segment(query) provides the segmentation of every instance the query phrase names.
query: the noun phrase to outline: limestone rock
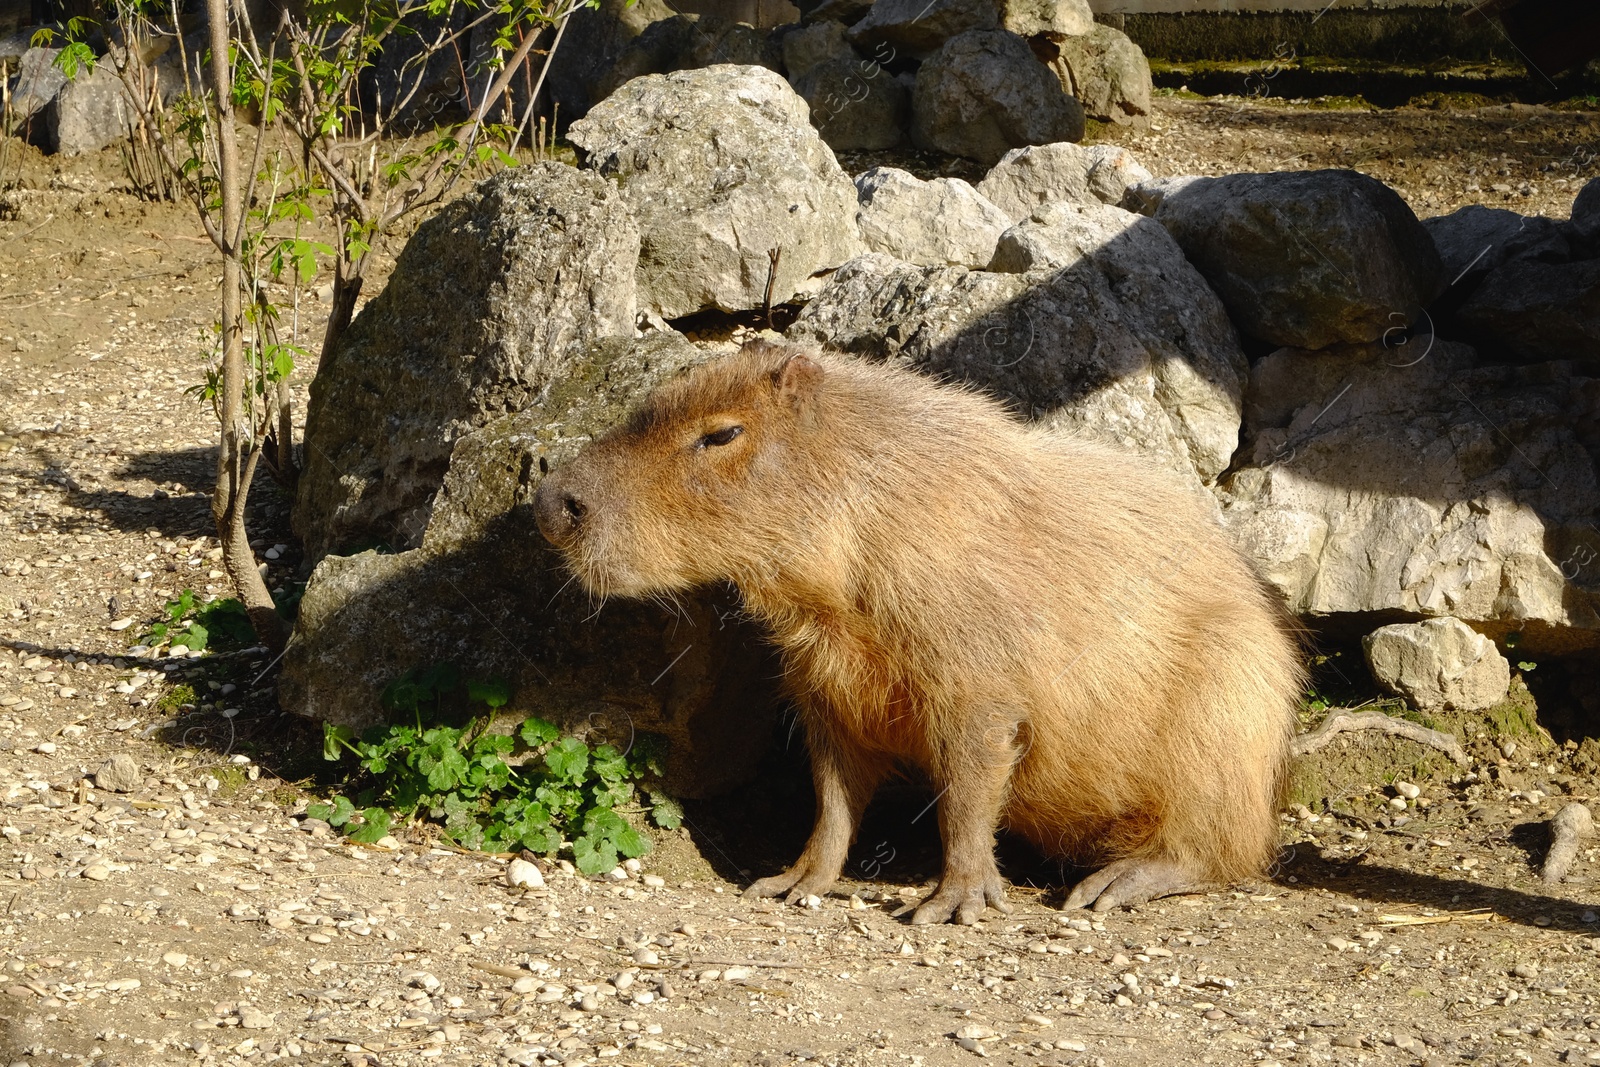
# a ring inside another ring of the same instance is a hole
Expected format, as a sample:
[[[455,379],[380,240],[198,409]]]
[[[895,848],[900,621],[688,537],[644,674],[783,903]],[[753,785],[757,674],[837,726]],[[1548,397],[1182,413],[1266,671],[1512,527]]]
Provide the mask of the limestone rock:
[[[1575,199],[1571,212],[1567,230],[1571,237],[1590,254],[1600,254],[1600,177],[1588,181]]]
[[[763,306],[772,249],[782,249],[772,289],[774,302],[785,302],[802,290],[814,273],[839,265],[862,249],[854,221],[855,189],[809,121],[807,105],[778,74],[761,67],[720,65],[636,79],[595,107],[586,118],[571,125],[568,135],[597,173],[616,180],[639,226],[642,241],[637,276],[641,304],[668,319],[709,308],[735,311]]]
[[[1156,214],[1221,297],[1241,331],[1276,344],[1315,349],[1342,342],[1374,342],[1420,320],[1420,311],[1442,291],[1446,280],[1432,239],[1400,196],[1377,180],[1351,170],[1323,170],[1234,175],[1190,181],[1167,191]]]
[[[72,156],[97,151],[128,136],[135,122],[135,110],[125,94],[121,80],[111,62],[107,60],[96,64],[92,72],[79,70],[76,77],[63,84],[38,113],[37,119],[42,125],[42,145],[46,151]]]
[[[104,762],[94,775],[95,788],[105,791],[119,793],[135,793],[143,787],[144,777],[138,761],[128,754],[119,753]]]
[[[912,140],[919,147],[994,163],[1015,147],[1081,140],[1084,132],[1084,111],[1018,36],[1003,30],[972,30],[950,39],[918,68],[912,100]]]
[[[625,46],[599,82],[595,102],[609,97],[628,82],[648,75],[698,69],[725,64],[762,66],[775,71],[781,63],[781,53],[765,34],[751,26],[714,15],[678,14],[649,24]]]
[[[1150,180],[1150,174],[1125,149],[1112,145],[1081,146],[1067,142],[1027,146],[1009,151],[990,171],[978,186],[978,191],[1006,213],[1014,223],[1024,221],[1043,205],[1062,200],[1122,205],[1130,186]]]
[[[1053,40],[1090,33],[1095,27],[1094,16],[1088,0],[999,0],[1001,25],[1004,29],[1023,37],[1044,35]]]
[[[779,41],[784,71],[791,82],[818,64],[827,60],[841,58],[852,59],[858,56],[845,37],[845,27],[839,22],[826,20],[795,28],[784,34]]]
[[[312,719],[361,727],[383,719],[378,696],[407,669],[451,663],[460,682],[446,694],[445,707],[462,710],[464,683],[502,677],[513,693],[501,715],[536,714],[625,748],[646,732],[666,737],[669,787],[687,796],[704,796],[735,784],[753,768],[776,718],[778,668],[760,635],[740,621],[736,601],[727,589],[680,597],[674,608],[642,601],[610,601],[599,611],[535,528],[530,503],[545,472],[574,455],[585,442],[619,422],[651,388],[707,357],[676,334],[651,333],[644,340],[604,339],[568,361],[529,405],[459,438],[420,548],[396,554],[363,553],[323,558],[310,577],[284,663],[280,691],[285,708]]]
[[[359,544],[412,548],[419,540],[455,442],[462,434],[525,404],[546,388],[597,336],[633,336],[635,312],[634,280],[639,234],[614,185],[595,175],[553,162],[501,171],[421,225],[406,246],[384,291],[367,304],[320,367],[309,392],[303,470],[293,522],[311,557]]]
[[[1114,208],[1083,209],[1106,213],[1083,222],[1099,229],[1100,238],[1082,258],[1025,274],[1004,274],[953,267],[918,267],[875,253],[846,264],[804,310],[788,333],[870,358],[896,360],[942,378],[968,382],[1005,401],[1021,416],[1053,426],[1089,433],[1152,454],[1199,485],[1218,476],[1236,447],[1245,359],[1221,304],[1160,225]]]
[[[1483,710],[1506,699],[1510,678],[1509,664],[1490,640],[1456,618],[1443,617],[1382,627],[1363,638],[1363,652],[1372,675],[1386,690],[1404,697],[1418,710]]]
[[[602,90],[608,87],[609,75],[631,43],[653,24],[672,18],[675,12],[664,0],[600,0],[597,7],[579,6],[571,14],[560,45],[552,55],[546,85],[550,100],[557,104],[559,121],[569,122],[583,117],[602,96]]]
[[[910,110],[908,89],[874,60],[863,58],[851,50],[812,65],[798,76],[791,76],[791,85],[810,107],[811,121],[828,145],[835,150],[875,150],[899,147],[906,141]]]
[[[67,81],[66,75],[54,64],[60,49],[34,47],[27,49],[14,68],[16,81],[11,88],[12,121],[18,128],[52,101]]]
[[[897,57],[925,58],[935,52],[950,39],[971,30],[994,30],[1000,23],[994,0],[876,0],[863,19],[850,28],[847,35],[857,47],[869,51],[881,44],[889,45]]]
[[[1318,353],[1282,349],[1252,366],[1240,451],[1218,490],[1228,528],[1293,613],[1304,616],[1454,616],[1495,637],[1519,631],[1529,651],[1566,651],[1600,644],[1600,536],[1591,523],[1600,509],[1600,484],[1581,430],[1600,414],[1600,383],[1559,362],[1527,367],[1481,365],[1473,348],[1423,336],[1395,345],[1346,346]]]
[[[996,242],[1009,224],[1007,216],[961,179],[945,178],[923,181],[904,171],[889,167],[875,167],[855,177],[860,202],[856,219],[868,248],[918,265],[986,267],[994,254]]]
[[[1508,262],[1489,273],[1458,313],[1462,322],[1486,338],[1482,346],[1530,362],[1564,358],[1600,364],[1600,259],[1558,264],[1526,259]]]
[[[1440,254],[1445,279],[1452,284],[1466,276],[1479,276],[1515,259],[1536,259],[1544,261],[1563,261],[1569,256],[1569,246],[1560,223],[1540,217],[1524,216],[1509,210],[1469,205],[1449,214],[1421,220]]]
[[[1139,46],[1120,30],[1097,23],[1085,34],[1065,38],[1057,43],[1058,54],[1050,65],[1066,91],[1078,100],[1087,116],[1101,122],[1132,124],[1146,121],[1150,113],[1153,84],[1148,61]]]

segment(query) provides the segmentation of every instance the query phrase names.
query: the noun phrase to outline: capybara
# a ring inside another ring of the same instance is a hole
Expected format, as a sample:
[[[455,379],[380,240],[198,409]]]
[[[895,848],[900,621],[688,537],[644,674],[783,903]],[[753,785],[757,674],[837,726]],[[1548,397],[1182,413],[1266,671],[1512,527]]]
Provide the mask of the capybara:
[[[643,597],[730,580],[780,649],[811,752],[818,811],[811,838],[792,868],[751,885],[750,895],[820,895],[837,879],[874,788],[901,762],[922,768],[934,783],[944,855],[940,886],[914,911],[913,922],[977,921],[988,904],[1009,912],[992,852],[998,822],[1051,855],[1105,864],[1071,891],[1064,906],[1108,908],[1254,876],[1271,856],[1302,668],[1279,611],[1192,490],[1135,454],[1020,424],[991,399],[897,368],[760,340],[659,387],[628,420],[546,477],[534,500],[538,525],[594,596]]]

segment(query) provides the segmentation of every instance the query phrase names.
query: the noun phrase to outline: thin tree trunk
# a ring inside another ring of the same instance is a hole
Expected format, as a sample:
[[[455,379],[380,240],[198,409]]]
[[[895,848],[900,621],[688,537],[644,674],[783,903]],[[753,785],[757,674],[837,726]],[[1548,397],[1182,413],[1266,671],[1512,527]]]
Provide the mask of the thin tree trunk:
[[[208,0],[214,103],[217,110],[218,161],[222,203],[220,232],[223,240],[221,437],[212,512],[223,551],[224,566],[261,642],[273,650],[281,649],[286,639],[285,628],[255,563],[243,519],[258,451],[253,448],[248,420],[242,401],[246,386],[239,235],[243,208],[232,100],[228,0]]]

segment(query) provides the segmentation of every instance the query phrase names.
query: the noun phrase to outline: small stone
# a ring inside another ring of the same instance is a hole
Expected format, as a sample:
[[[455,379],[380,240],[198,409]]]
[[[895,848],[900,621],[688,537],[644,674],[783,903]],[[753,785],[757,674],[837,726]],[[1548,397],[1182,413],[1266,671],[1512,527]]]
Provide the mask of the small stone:
[[[97,863],[84,868],[81,873],[82,877],[95,881],[105,881],[109,879],[111,872],[107,866]]]
[[[240,968],[227,972],[227,977],[235,979],[247,979],[253,976],[254,972],[246,968]]]
[[[1524,962],[1516,965],[1513,969],[1512,974],[1516,977],[1524,979],[1532,979],[1537,977],[1539,973],[1539,968],[1537,964],[1530,962]]]
[[[140,988],[142,984],[141,980],[134,978],[108,980],[103,987],[110,992],[127,992]]]
[[[1400,796],[1409,800],[1413,800],[1419,797],[1421,793],[1420,787],[1412,783],[1401,781],[1396,781],[1392,786]]]
[[[96,772],[94,778],[96,787],[104,791],[122,793],[134,792],[143,787],[143,776],[138,762],[131,756],[125,753],[118,753],[106,761]]]
[[[115,631],[120,631],[128,628],[135,620],[132,616],[120,618],[108,624],[108,629]]]
[[[642,947],[635,952],[633,957],[634,961],[640,965],[651,966],[660,964],[660,957],[656,952],[648,947]]]
[[[414,987],[430,992],[437,990],[440,985],[439,980],[429,972],[414,972],[406,976],[407,983]]]
[[[1209,1021],[1217,1022],[1222,1021],[1228,1018],[1227,1013],[1217,1008],[1212,1008],[1203,1013],[1203,1017]]]
[[[1056,1040],[1054,1044],[1055,1049],[1062,1051],[1083,1052],[1087,1050],[1087,1046],[1084,1042],[1072,1040]]]
[[[664,878],[658,875],[652,874],[646,874],[642,876],[641,881],[645,886],[653,888],[664,888],[666,884]]]
[[[40,754],[49,755],[53,755],[57,749],[55,742],[44,741],[35,746],[33,751]]]
[[[312,943],[325,945],[331,943],[332,937],[326,934],[318,932],[314,932],[307,935],[306,940]]]
[[[1513,756],[1517,750],[1517,743],[1513,740],[1507,739],[1500,742],[1499,749],[1502,756],[1509,759]]]
[[[240,1012],[240,1024],[241,1029],[260,1030],[269,1029],[272,1025],[272,1020],[270,1016],[258,1010],[251,1008],[243,1008]]]
[[[741,966],[733,966],[722,969],[722,980],[727,981],[738,981],[750,978],[753,974],[752,968]]]
[[[505,877],[507,885],[513,888],[539,888],[545,885],[543,875],[537,865],[522,859],[512,859],[507,867]]]
[[[1391,798],[1388,802],[1388,806],[1398,811],[1404,811],[1407,807],[1407,800],[1403,797],[1398,796]]]
[[[164,953],[162,957],[162,961],[169,966],[179,968],[183,967],[187,964],[188,958],[186,954],[175,950]]]
[[[511,986],[511,991],[519,995],[534,993],[542,983],[539,979],[530,976],[515,979]]]
[[[1053,1020],[1046,1016],[1035,1014],[1031,1014],[1024,1017],[1024,1021],[1036,1026],[1043,1027],[1048,1027],[1053,1025]]]
[[[967,1038],[977,1041],[993,1038],[998,1036],[997,1032],[977,1024],[968,1024],[955,1031],[955,1038]]]
[[[627,881],[629,878],[629,873],[623,865],[619,865],[607,873],[606,877],[610,880],[617,882]]]

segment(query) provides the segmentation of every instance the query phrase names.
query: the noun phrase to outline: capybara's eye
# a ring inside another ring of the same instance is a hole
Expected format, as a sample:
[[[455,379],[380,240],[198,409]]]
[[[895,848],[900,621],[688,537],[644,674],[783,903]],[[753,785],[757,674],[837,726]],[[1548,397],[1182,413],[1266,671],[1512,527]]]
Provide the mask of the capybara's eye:
[[[733,425],[720,430],[705,434],[697,442],[696,447],[702,449],[708,447],[726,445],[745,431],[741,425]]]

